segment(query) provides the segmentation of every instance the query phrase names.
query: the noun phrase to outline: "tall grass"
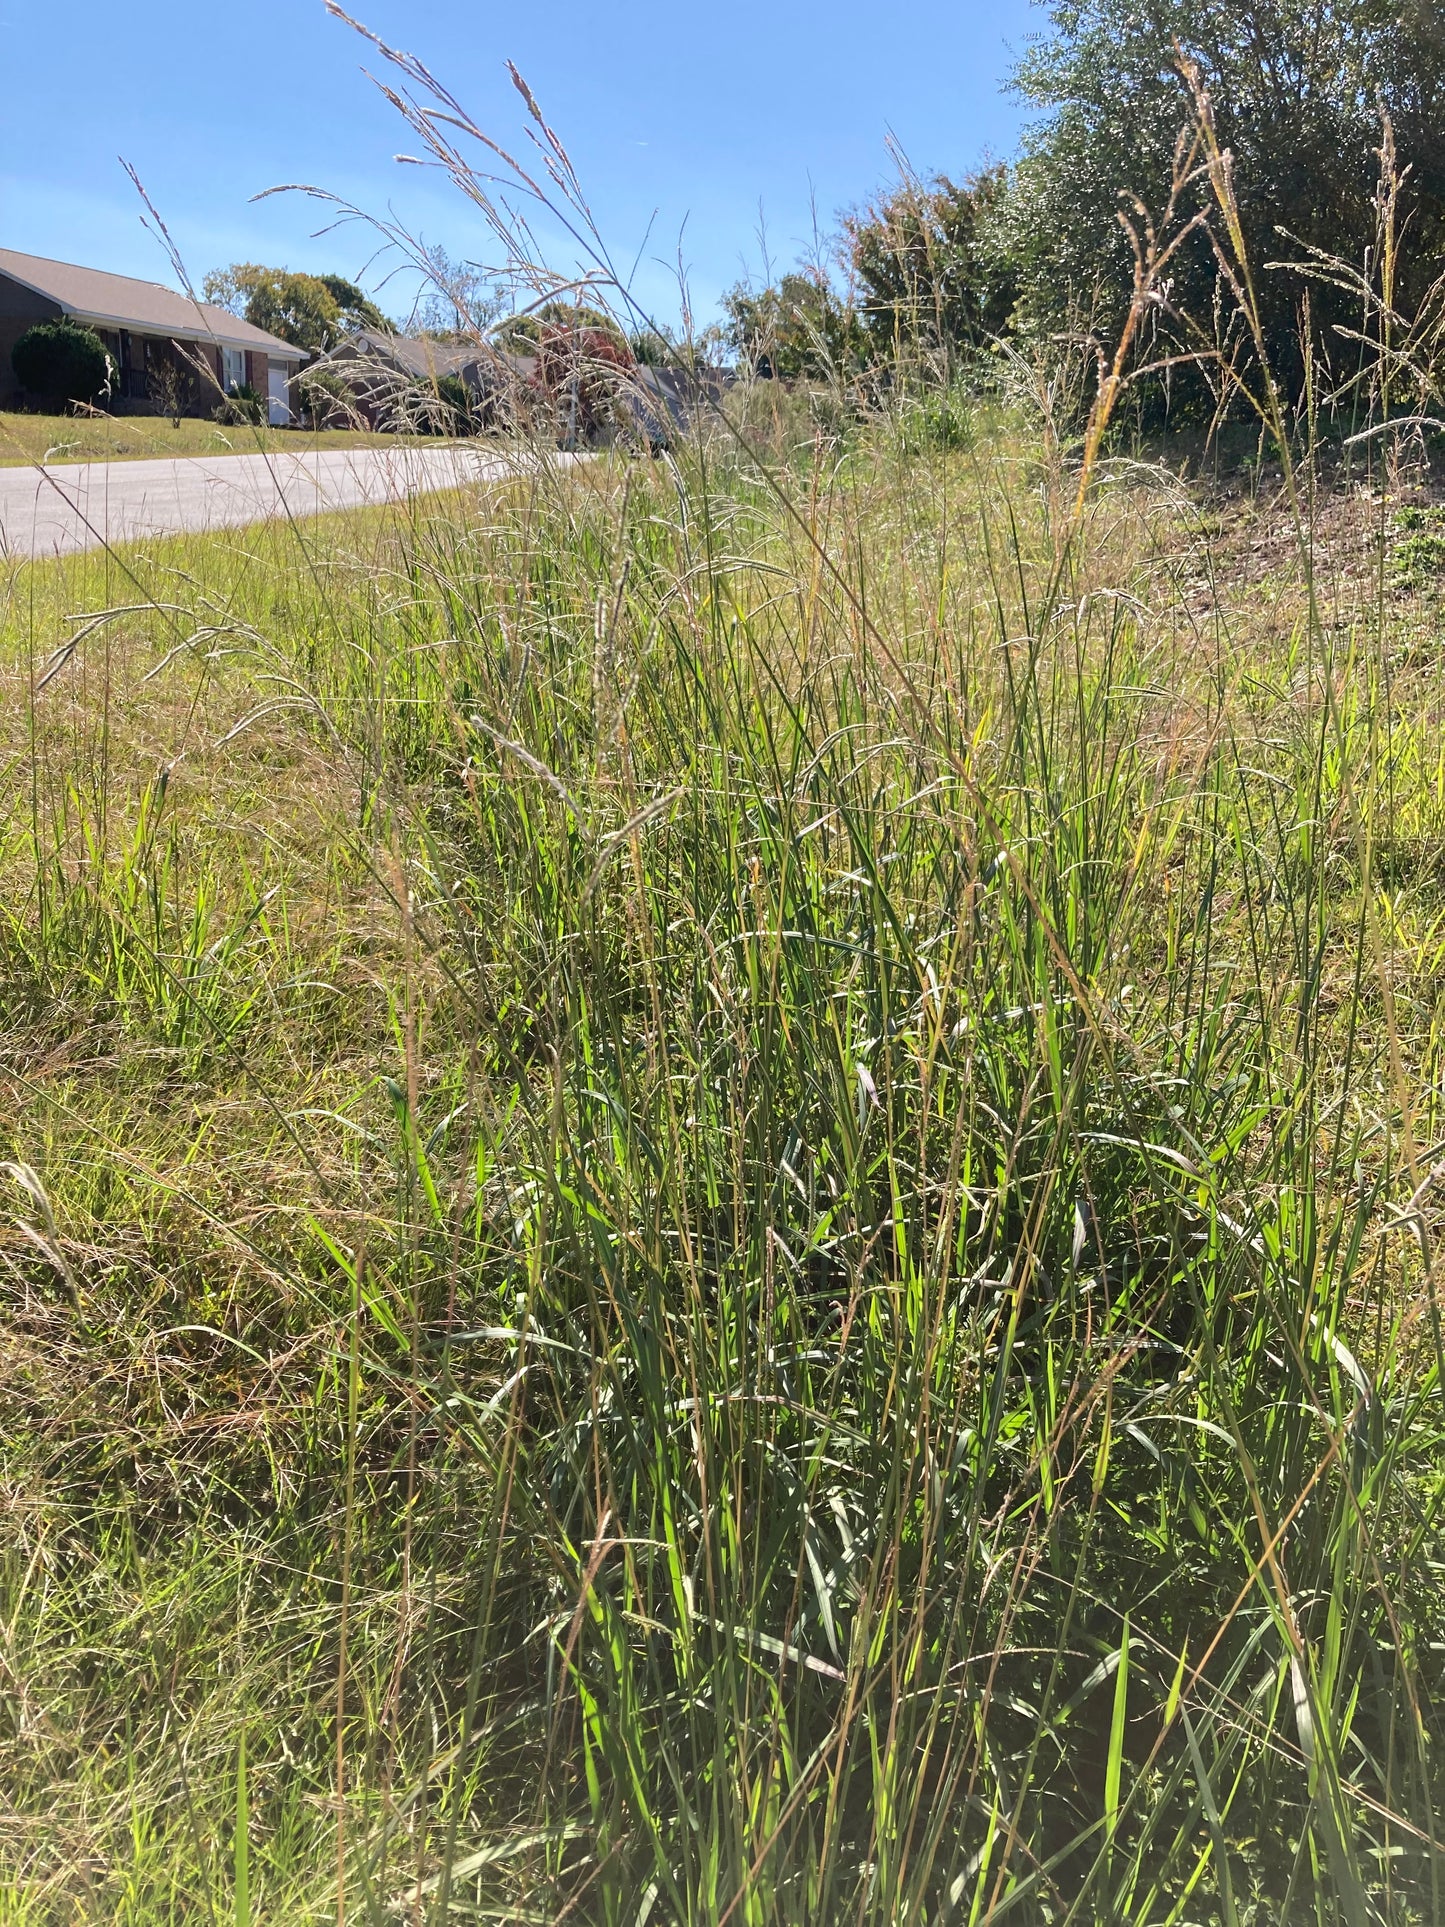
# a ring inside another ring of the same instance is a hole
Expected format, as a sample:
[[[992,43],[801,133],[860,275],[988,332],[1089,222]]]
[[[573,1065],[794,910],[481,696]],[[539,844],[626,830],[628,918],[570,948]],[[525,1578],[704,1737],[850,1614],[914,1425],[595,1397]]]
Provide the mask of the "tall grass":
[[[1440,1386],[1432,1271],[1438,784],[1433,660],[1405,640],[1421,611],[1345,574],[1322,661],[1289,541],[1260,584],[1234,585],[1236,527],[1202,530],[1178,490],[1137,472],[1101,493],[1063,567],[1028,440],[995,423],[971,453],[923,459],[881,438],[801,479],[801,522],[702,446],[676,473],[615,466],[352,523],[132,559],[155,601],[26,701],[54,616],[96,596],[97,562],[13,574],[6,967],[14,1163],[6,1580],[9,1919],[231,1917],[333,1917],[751,1920],[1433,1919]]]
[[[600,461],[402,510],[8,572],[4,608],[3,990],[8,1206],[0,1921],[677,1922],[1425,1922],[1439,1919],[1442,1363],[1434,1251],[1439,1220],[1441,689],[1429,592],[1387,590],[1392,503],[1291,468],[1278,489],[1193,491],[1093,437],[1088,491],[1048,436],[1002,412],[921,442],[914,416],[752,457],[731,433],[702,432],[664,465]]]

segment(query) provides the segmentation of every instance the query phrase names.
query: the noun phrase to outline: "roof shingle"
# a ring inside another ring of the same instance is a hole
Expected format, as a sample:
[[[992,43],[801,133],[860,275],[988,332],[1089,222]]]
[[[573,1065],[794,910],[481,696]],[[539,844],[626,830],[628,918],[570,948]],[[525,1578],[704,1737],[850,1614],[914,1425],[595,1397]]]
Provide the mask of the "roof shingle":
[[[264,350],[277,357],[298,361],[304,358],[299,349],[220,308],[201,302],[156,283],[0,249],[0,273],[59,304],[66,312],[85,320],[182,339],[214,340],[230,346]]]

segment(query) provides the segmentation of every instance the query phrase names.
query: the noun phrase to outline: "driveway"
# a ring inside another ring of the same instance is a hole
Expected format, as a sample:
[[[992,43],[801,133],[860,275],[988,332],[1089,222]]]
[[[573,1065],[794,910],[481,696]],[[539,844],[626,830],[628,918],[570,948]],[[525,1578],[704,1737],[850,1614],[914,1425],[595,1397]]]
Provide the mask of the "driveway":
[[[281,516],[304,517],[348,507],[394,503],[419,494],[497,478],[518,470],[520,458],[463,446],[340,449],[82,464],[59,464],[45,468],[0,468],[0,556],[37,559],[156,536],[240,526]]]

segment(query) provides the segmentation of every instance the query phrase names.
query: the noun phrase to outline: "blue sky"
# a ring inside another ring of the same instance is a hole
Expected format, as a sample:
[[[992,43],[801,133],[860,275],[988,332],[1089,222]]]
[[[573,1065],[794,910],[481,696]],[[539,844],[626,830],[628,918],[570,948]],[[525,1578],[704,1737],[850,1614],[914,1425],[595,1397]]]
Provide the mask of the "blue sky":
[[[891,5],[785,0],[728,17],[638,1],[600,6],[565,0],[495,9],[455,0],[354,0],[354,11],[385,38],[423,58],[490,133],[515,141],[524,117],[504,64],[514,59],[567,144],[616,259],[630,262],[643,247],[636,291],[653,313],[675,319],[678,240],[700,319],[710,318],[721,290],[760,265],[759,209],[776,269],[788,265],[843,208],[887,176],[890,131],[919,170],[960,172],[1014,147],[1021,110],[1001,89],[1013,56],[1043,22],[1028,0],[901,0]],[[455,258],[477,258],[487,246],[478,220],[443,181],[391,159],[415,143],[361,71],[378,60],[319,0],[149,0],[129,9],[96,0],[0,0],[0,42],[7,68],[0,108],[0,245],[162,280],[172,278],[117,157],[132,161],[172,231],[194,278],[235,258],[358,274],[372,249],[361,230],[313,238],[319,211],[294,196],[251,203],[256,191],[283,180],[314,182],[379,213],[388,210]],[[404,311],[412,283],[382,291],[382,305]]]

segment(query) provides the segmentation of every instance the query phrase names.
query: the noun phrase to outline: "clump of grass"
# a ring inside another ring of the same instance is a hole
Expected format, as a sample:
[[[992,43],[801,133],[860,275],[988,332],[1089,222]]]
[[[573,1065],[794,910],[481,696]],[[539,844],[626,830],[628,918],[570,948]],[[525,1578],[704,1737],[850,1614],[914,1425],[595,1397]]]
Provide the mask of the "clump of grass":
[[[908,398],[898,407],[896,427],[901,453],[908,458],[925,456],[929,454],[970,448],[977,437],[980,407],[978,396],[957,386],[928,389],[920,396]]]

